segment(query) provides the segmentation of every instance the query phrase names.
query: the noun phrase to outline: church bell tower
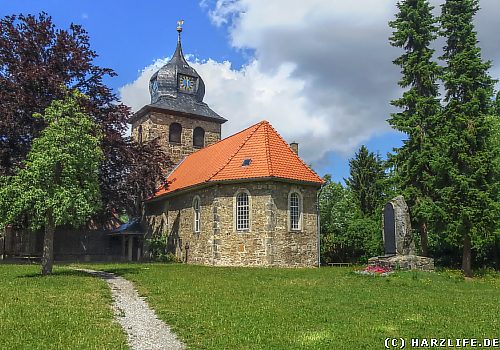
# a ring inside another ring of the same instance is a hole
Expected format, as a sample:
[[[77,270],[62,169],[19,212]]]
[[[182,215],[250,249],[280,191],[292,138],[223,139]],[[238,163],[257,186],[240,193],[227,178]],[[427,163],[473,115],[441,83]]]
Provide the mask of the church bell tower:
[[[161,146],[169,155],[174,165],[178,164],[184,157],[202,148],[219,141],[221,137],[221,125],[227,121],[212,110],[203,100],[205,92],[205,85],[200,75],[188,64],[183,55],[181,43],[181,34],[183,21],[179,21],[177,27],[178,37],[176,50],[169,62],[162,67],[150,77],[149,89],[151,100],[150,104],[144,106],[131,117],[129,121],[132,125],[132,138],[139,143],[146,142],[158,138]]]

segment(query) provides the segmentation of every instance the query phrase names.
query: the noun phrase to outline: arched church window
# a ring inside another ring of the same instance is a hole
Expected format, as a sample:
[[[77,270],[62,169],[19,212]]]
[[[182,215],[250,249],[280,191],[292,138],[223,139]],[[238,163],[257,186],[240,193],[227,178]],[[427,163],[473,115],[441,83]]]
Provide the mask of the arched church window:
[[[300,194],[296,192],[291,192],[289,195],[289,225],[290,231],[298,231],[302,230],[302,202]]]
[[[194,221],[194,232],[198,233],[199,231],[200,233],[201,225],[201,217],[200,198],[197,196],[196,196],[193,201]]]
[[[235,225],[237,231],[246,231],[250,230],[250,197],[248,191],[242,190],[237,193],[235,197],[236,204],[235,207]]]
[[[182,127],[179,123],[172,123],[169,128],[169,142],[176,143],[181,143],[181,139]]]
[[[193,146],[197,148],[203,148],[204,146],[204,141],[205,133],[204,129],[200,127],[196,127],[193,132]]]

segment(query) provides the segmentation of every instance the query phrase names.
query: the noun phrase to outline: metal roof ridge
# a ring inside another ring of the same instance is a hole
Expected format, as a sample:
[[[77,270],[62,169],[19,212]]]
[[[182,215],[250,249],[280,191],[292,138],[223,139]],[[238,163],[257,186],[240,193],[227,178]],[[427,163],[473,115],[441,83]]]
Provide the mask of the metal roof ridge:
[[[268,172],[270,176],[273,176],[274,175],[273,170],[271,157],[269,139],[269,128],[270,124],[268,123],[264,124],[267,126],[265,132],[265,143],[266,153],[266,157],[268,168]]]

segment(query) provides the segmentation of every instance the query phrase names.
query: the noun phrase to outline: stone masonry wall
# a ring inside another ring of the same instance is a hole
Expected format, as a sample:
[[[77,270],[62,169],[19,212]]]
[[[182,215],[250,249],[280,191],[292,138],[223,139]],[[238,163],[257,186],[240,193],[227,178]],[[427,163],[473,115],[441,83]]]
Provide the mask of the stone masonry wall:
[[[188,117],[183,117],[157,112],[153,112],[144,116],[133,123],[131,135],[134,140],[138,141],[138,132],[139,126],[142,126],[142,138],[144,142],[159,137],[160,145],[170,154],[173,164],[177,164],[186,156],[199,149],[193,146],[193,130],[197,127],[202,127],[205,131],[205,146],[210,145],[220,140],[221,136],[221,124],[214,122],[206,121]],[[173,123],[178,123],[182,126],[181,143],[169,143],[169,126]]]
[[[187,263],[199,264],[234,266],[279,266],[286,267],[317,266],[318,260],[316,198],[317,188],[312,186],[298,185],[273,181],[215,185],[148,204],[146,208],[146,221],[150,234],[168,234],[169,249],[186,262],[186,244],[188,244]],[[234,196],[239,189],[250,191],[251,223],[249,232],[239,232],[235,230],[234,213]],[[294,232],[289,230],[288,197],[291,190],[297,190],[302,196],[302,230]],[[194,212],[192,204],[195,196],[199,196],[201,203],[201,229],[199,233],[194,233]]]

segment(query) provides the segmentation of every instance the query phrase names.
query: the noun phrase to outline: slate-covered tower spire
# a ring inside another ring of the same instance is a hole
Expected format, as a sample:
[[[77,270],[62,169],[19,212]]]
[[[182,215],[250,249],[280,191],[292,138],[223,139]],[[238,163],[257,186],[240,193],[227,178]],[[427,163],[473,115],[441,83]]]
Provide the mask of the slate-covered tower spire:
[[[198,149],[219,141],[221,137],[221,126],[226,120],[213,111],[203,100],[205,93],[205,85],[200,75],[188,63],[183,54],[181,42],[181,34],[183,21],[180,20],[177,27],[178,37],[176,49],[170,61],[153,74],[150,79],[149,88],[151,103],[145,106],[135,113],[129,121],[132,125],[132,137],[138,142],[145,142],[159,137],[160,143],[169,154],[175,165],[189,154]]]
[[[197,102],[202,102],[205,92],[205,86],[203,81],[195,69],[192,68],[185,59],[182,50],[181,39],[182,25],[183,21],[179,21],[177,29],[178,35],[177,47],[170,61],[156,72],[151,78],[149,88],[151,96],[151,103],[155,103],[165,98],[178,98],[180,93],[186,95],[180,97],[188,97],[193,99]]]

